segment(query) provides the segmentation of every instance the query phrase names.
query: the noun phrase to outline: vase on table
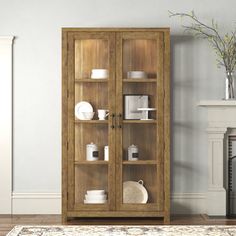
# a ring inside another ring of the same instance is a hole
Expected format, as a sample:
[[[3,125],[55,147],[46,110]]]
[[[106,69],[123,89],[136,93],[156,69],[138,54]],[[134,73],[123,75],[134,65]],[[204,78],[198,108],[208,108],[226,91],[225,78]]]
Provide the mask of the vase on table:
[[[233,100],[235,99],[235,95],[234,86],[235,85],[234,80],[234,76],[233,72],[226,72],[225,88],[225,100]]]

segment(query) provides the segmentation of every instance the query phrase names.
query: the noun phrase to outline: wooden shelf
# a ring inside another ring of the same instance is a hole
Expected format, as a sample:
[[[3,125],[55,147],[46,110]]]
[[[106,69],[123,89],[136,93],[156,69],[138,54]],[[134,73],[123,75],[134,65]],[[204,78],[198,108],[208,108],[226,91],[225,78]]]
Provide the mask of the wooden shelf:
[[[123,161],[123,165],[154,165],[158,163],[154,160],[139,160],[137,161]]]
[[[89,83],[101,83],[108,82],[108,79],[94,79],[88,78],[84,79],[83,78],[79,79],[75,79],[75,82],[78,83],[84,82]]]
[[[76,161],[74,162],[76,166],[77,165],[106,165],[110,162],[107,161],[100,160],[96,161]]]
[[[123,120],[123,124],[156,124],[157,121],[155,120]]]
[[[77,123],[81,124],[79,123],[93,124],[108,124],[108,120],[76,120],[73,122]]]
[[[123,82],[132,83],[153,83],[157,82],[157,79],[155,78],[153,79],[123,79]]]

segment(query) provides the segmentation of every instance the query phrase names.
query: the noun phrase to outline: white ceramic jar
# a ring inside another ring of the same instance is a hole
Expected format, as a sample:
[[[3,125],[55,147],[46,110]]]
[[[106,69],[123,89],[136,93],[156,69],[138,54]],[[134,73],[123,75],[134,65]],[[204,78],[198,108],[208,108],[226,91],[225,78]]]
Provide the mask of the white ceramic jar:
[[[109,147],[108,146],[104,146],[104,160],[107,161],[109,160]]]
[[[98,160],[98,146],[96,144],[92,143],[88,144],[86,146],[86,160],[89,161],[94,161]]]
[[[138,147],[136,145],[132,144],[132,145],[128,147],[128,160],[130,161],[134,161],[138,160]]]

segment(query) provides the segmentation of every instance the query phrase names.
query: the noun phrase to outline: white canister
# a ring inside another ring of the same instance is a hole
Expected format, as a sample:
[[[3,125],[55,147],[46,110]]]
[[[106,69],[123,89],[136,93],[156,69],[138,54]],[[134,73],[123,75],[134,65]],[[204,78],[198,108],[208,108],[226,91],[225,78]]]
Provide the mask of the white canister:
[[[86,160],[89,161],[94,161],[98,160],[98,148],[96,144],[92,143],[88,144],[86,146]]]
[[[107,161],[109,160],[109,147],[108,146],[104,146],[104,160]]]
[[[138,160],[138,147],[136,145],[132,144],[132,145],[128,147],[128,159],[129,161],[133,161]]]

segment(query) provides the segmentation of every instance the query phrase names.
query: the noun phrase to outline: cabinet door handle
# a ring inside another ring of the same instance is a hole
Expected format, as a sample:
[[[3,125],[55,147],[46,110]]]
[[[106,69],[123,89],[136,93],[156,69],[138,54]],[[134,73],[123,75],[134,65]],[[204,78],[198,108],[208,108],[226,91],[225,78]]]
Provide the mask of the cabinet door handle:
[[[120,113],[117,115],[118,119],[118,128],[122,128],[121,122],[122,116],[122,114]]]
[[[114,129],[115,127],[114,123],[115,115],[113,112],[112,117],[112,123],[111,128]]]

